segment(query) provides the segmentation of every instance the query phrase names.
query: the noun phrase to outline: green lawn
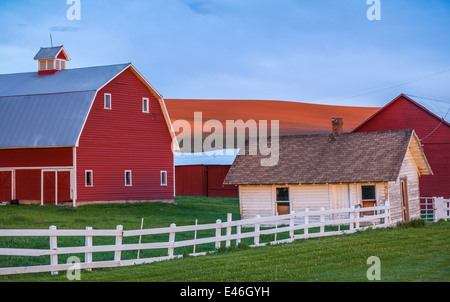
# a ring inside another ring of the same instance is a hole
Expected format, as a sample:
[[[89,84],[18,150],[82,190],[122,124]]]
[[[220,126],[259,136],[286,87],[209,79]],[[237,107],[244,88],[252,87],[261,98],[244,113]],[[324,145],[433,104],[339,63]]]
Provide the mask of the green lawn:
[[[249,248],[244,245],[240,248],[222,249],[213,254],[197,257],[189,257],[157,263],[110,269],[98,269],[91,272],[81,271],[81,281],[185,281],[189,282],[206,281],[247,281],[251,282],[266,281],[367,281],[366,273],[370,266],[366,260],[371,256],[377,256],[381,262],[381,281],[450,281],[449,232],[449,222],[438,223],[428,223],[424,226],[369,230],[352,234],[304,240],[299,240],[293,243],[254,248]],[[196,218],[200,224],[215,222],[217,218],[226,221],[226,213],[233,213],[233,219],[239,219],[239,205],[237,199],[204,198],[200,197],[178,197],[175,204],[136,204],[83,206],[76,209],[50,206],[46,207],[34,206],[0,207],[0,228],[5,229],[40,229],[55,225],[60,229],[84,229],[87,225],[99,229],[112,229],[120,223],[127,230],[140,228],[141,218],[145,219],[144,227],[166,227],[173,223],[180,225],[194,225]],[[48,273],[8,276],[0,276],[0,281],[67,281],[66,272],[60,272],[59,276],[52,276]],[[48,248],[48,239],[43,243],[37,238],[0,238],[0,247]],[[36,259],[2,256],[0,260],[0,267],[23,265],[29,262],[36,266]],[[84,238],[69,238],[67,242],[57,241],[59,246],[76,244],[84,245]],[[48,256],[39,260],[37,264],[48,264]],[[104,260],[113,255],[100,255],[96,260]],[[93,244],[103,244],[112,238],[105,238]],[[133,258],[131,252],[123,257]],[[179,255],[184,251],[176,251]]]

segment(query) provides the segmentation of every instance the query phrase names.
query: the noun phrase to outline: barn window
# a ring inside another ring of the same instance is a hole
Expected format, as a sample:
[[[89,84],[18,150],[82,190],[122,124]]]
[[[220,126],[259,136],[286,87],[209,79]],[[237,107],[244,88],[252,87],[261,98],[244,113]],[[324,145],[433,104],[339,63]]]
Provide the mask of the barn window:
[[[147,98],[143,98],[142,105],[142,109],[144,113],[149,113],[149,99]]]
[[[166,186],[167,184],[167,171],[161,171],[161,186]]]
[[[111,94],[105,94],[104,97],[104,109],[112,109],[111,104]]]
[[[126,170],[125,173],[125,186],[132,186],[132,171],[130,170]]]
[[[86,170],[85,173],[85,186],[88,187],[92,187],[93,185],[93,171],[91,170]]]

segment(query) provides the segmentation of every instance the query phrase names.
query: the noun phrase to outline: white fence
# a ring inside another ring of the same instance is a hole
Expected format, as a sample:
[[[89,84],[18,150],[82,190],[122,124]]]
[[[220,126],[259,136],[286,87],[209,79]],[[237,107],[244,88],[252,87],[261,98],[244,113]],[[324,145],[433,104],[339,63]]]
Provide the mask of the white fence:
[[[433,198],[435,214],[434,212],[434,221],[436,222],[442,219],[446,220],[450,219],[450,199],[446,199],[442,198],[444,197],[436,198],[437,197]]]
[[[195,253],[196,246],[213,243],[215,248],[210,250],[212,251],[222,246],[229,247],[234,243],[238,246],[244,238],[252,242],[251,246],[289,242],[299,239],[327,236],[350,233],[370,227],[374,228],[390,226],[390,207],[387,201],[385,205],[367,208],[353,208],[309,211],[298,212],[280,216],[262,217],[257,216],[251,219],[233,221],[230,213],[225,223],[219,220],[211,224],[199,224],[188,226],[177,226],[173,224],[165,228],[133,230],[124,230],[120,225],[114,230],[94,230],[88,226],[85,230],[60,230],[53,226],[48,230],[0,230],[0,237],[49,237],[49,249],[0,248],[0,256],[29,256],[33,257],[50,256],[50,265],[0,268],[0,275],[43,272],[51,272],[56,275],[58,271],[65,271],[73,268],[73,263],[65,264],[58,264],[58,255],[84,254],[84,263],[79,263],[78,268],[85,269],[126,266],[165,260],[183,256],[174,254],[175,248],[186,247],[193,247],[192,256],[203,255],[207,252]],[[153,249],[167,249],[167,256],[125,260],[121,256],[123,251],[141,251]],[[139,243],[123,244],[123,238],[130,237],[152,235],[168,234],[169,241],[144,243],[139,238]],[[58,237],[85,237],[85,246],[67,247],[58,247]],[[93,245],[94,236],[102,236],[115,237],[115,245]],[[108,261],[93,261],[93,254],[98,252],[114,252],[114,260]],[[176,241],[177,234],[194,231],[194,239]],[[211,236],[197,239],[197,231],[210,230]],[[262,239],[266,235],[271,235],[270,240],[264,243]],[[286,238],[281,238],[283,232]]]

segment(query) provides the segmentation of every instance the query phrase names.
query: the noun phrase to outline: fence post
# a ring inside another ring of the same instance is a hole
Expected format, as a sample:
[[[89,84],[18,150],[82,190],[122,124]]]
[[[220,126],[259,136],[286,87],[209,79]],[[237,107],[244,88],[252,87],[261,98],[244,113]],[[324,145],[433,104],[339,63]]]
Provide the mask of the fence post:
[[[291,228],[289,235],[290,233],[290,237],[293,242],[294,238],[294,230],[291,229],[296,225],[295,224],[295,212],[293,211],[291,212],[292,216],[290,219],[290,228]]]
[[[93,246],[93,237],[89,235],[88,234],[85,238],[85,245],[86,247],[90,247]],[[92,263],[92,252],[86,252],[85,255],[85,263]],[[90,231],[94,229],[91,227],[86,227],[86,231]],[[87,271],[92,271],[92,268],[86,268]]]
[[[254,230],[256,234],[255,235],[254,240],[254,244],[257,245],[259,244],[260,234],[259,235],[260,229],[260,223],[259,218],[260,220],[260,215],[256,215],[256,219],[258,219],[258,220],[255,225],[255,229]]]
[[[57,236],[50,236],[50,250],[52,251],[56,251],[57,249]],[[51,254],[50,257],[50,265],[58,265],[58,255],[56,254]],[[49,230],[52,231],[56,231],[58,227],[54,226],[50,226]],[[58,273],[58,271],[52,271],[51,274],[53,275],[57,275]]]
[[[236,228],[236,233],[239,235],[241,234],[241,225],[237,225]],[[236,246],[237,246],[241,243],[241,239],[240,236],[238,236],[238,238],[236,240]]]
[[[220,248],[221,244],[220,238],[221,236],[221,220],[219,219],[217,220],[216,221],[216,225],[217,223],[216,230],[216,236],[217,240],[215,244],[215,248],[218,249]]]
[[[355,211],[355,227],[358,231],[359,228],[359,224],[360,212],[361,207],[357,207]]]
[[[122,225],[118,225],[116,228],[116,230],[120,232],[120,234],[116,236],[116,240],[115,242],[116,248],[120,248],[121,244],[122,246],[123,231],[123,227]],[[115,252],[114,261],[120,261],[121,259],[121,249],[117,249]]]
[[[350,231],[353,231],[354,230],[354,226],[355,214],[354,215],[355,210],[355,206],[353,206],[355,205],[351,206],[351,210],[349,214],[350,214],[350,221],[349,228],[350,226]]]
[[[169,235],[169,243],[171,243],[170,247],[168,249],[168,256],[172,257],[173,255],[174,257],[174,245],[173,245],[175,242],[175,233],[176,235],[174,228],[176,228],[176,224],[171,224],[170,227],[172,229]]]
[[[226,230],[226,234],[228,238],[231,234],[231,226],[228,225]],[[232,222],[232,214],[230,213],[228,213],[227,218],[227,222],[230,223]],[[226,241],[226,246],[227,248],[230,247],[231,243],[231,241],[232,240],[228,239]]]
[[[325,214],[322,212],[325,211],[324,207],[320,208],[321,213],[320,218],[320,233],[324,233],[325,221]]]
[[[308,223],[309,225],[309,214],[308,216],[309,209],[307,208],[305,208],[305,211],[306,215],[304,217],[304,226],[305,224],[304,230],[304,234],[307,235],[309,234]]]

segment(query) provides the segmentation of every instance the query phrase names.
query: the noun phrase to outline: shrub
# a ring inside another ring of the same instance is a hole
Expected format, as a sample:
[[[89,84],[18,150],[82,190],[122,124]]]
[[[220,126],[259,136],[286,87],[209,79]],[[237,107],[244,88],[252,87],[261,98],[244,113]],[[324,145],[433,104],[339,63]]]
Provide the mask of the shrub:
[[[397,223],[397,227],[406,228],[424,228],[426,224],[426,221],[422,219],[414,219],[409,222],[399,222]]]

